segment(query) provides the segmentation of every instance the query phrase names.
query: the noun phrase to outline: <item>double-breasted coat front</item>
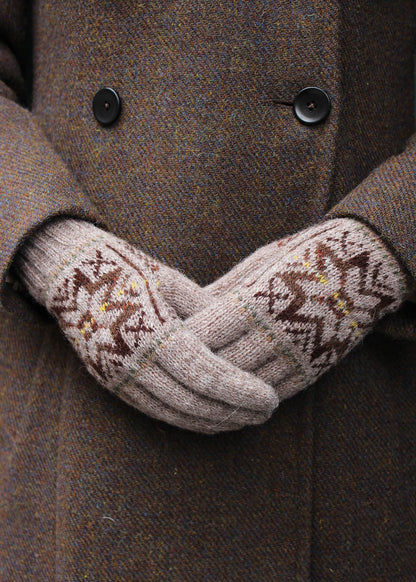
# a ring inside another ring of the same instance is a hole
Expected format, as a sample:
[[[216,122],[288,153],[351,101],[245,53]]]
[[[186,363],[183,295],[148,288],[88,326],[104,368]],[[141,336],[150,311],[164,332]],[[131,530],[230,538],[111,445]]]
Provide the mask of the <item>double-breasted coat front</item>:
[[[146,417],[101,387],[90,377],[51,317],[7,276],[18,246],[45,221],[58,214],[90,219],[203,284],[211,282],[259,246],[316,223],[325,216],[355,216],[379,233],[414,281],[416,274],[416,143],[413,137],[415,5],[411,0],[214,1],[50,0],[1,0],[0,5],[0,260],[2,278],[0,339],[0,580],[117,581],[368,581],[412,580],[416,571],[416,305],[411,300],[379,324],[366,340],[313,386],[283,404],[265,425],[216,436],[203,436],[173,428]],[[301,123],[293,110],[297,95],[310,86],[327,93],[332,105],[328,116],[318,124]],[[93,98],[105,86],[117,91],[122,107],[115,123],[102,126],[93,114]]]

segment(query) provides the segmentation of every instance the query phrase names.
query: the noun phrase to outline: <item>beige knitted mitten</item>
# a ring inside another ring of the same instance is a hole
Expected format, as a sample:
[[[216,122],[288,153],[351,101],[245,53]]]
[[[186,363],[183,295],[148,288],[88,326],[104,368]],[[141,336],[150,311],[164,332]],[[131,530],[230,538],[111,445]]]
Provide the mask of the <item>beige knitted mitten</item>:
[[[315,382],[322,374],[339,361],[370,331],[377,320],[398,308],[408,293],[408,282],[397,261],[371,229],[352,219],[334,219],[304,230],[282,241],[264,247],[232,270],[220,280],[207,288],[218,297],[214,304],[187,320],[187,326],[195,332],[203,342],[220,355],[242,369],[252,372],[276,388],[282,401]],[[229,284],[230,288],[226,295],[219,298]]]
[[[237,429],[247,425],[262,423],[269,417],[279,403],[275,390],[261,380],[214,354],[189,330],[181,319],[205,307],[210,302],[205,292],[178,272],[150,258],[126,242],[85,222],[68,219],[57,219],[46,225],[26,243],[16,259],[17,270],[32,295],[55,316],[61,328],[90,372],[98,382],[144,413],[183,428],[206,433]]]

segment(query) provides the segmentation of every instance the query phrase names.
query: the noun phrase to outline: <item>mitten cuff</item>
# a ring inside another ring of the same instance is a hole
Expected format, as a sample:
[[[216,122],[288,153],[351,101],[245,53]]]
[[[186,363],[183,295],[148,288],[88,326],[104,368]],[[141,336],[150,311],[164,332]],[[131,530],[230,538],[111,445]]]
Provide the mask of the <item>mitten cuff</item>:
[[[393,253],[379,235],[371,228],[359,220],[351,218],[336,218],[330,220],[331,224],[339,223],[341,226],[345,226],[356,233],[361,240],[364,248],[367,248],[370,253],[379,260],[383,266],[384,274],[387,278],[391,278],[396,279],[398,283],[397,292],[397,307],[414,292],[414,285],[413,281]]]
[[[19,277],[33,297],[41,304],[45,305],[49,283],[59,270],[70,264],[72,258],[79,255],[82,249],[109,236],[106,232],[85,221],[66,218],[59,218],[47,223],[32,236],[24,245],[16,256],[14,268]]]

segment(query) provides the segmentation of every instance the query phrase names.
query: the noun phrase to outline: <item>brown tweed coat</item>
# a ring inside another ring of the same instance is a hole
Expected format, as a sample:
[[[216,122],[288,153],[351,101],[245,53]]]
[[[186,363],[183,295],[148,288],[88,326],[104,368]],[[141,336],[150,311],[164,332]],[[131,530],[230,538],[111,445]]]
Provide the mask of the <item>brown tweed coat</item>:
[[[94,383],[50,317],[5,276],[19,243],[46,219],[59,214],[89,218],[203,283],[211,281],[262,244],[314,223],[326,214],[356,217],[371,225],[388,244],[412,277],[416,278],[416,140],[409,140],[413,130],[413,58],[415,46],[415,2],[411,0],[288,0],[284,1],[142,0],[0,0],[0,266],[3,279],[0,316],[0,581],[269,582],[410,581],[416,578],[416,306],[410,301],[379,325],[366,341],[311,388],[283,404],[267,425],[212,437],[186,433],[145,417]],[[325,89],[333,104],[328,120],[317,126],[302,125],[294,116],[291,103],[300,90],[311,85]],[[115,124],[103,128],[94,118],[91,106],[95,93],[104,86],[114,87],[122,99],[122,113]]]

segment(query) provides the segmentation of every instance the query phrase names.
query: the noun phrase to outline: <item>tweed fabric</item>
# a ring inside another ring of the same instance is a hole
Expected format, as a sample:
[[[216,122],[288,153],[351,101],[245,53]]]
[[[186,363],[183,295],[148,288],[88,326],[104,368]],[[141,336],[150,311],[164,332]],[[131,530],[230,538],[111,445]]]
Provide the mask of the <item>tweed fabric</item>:
[[[0,163],[3,193],[0,220],[0,263],[3,275],[2,284],[4,288],[4,276],[18,247],[26,236],[37,229],[46,219],[62,214],[98,221],[98,214],[73,177],[56,154],[40,128],[33,120],[30,114],[15,103],[0,96],[0,137],[2,145],[0,149]],[[65,203],[61,205],[61,197],[64,192]],[[49,167],[51,171],[45,172],[44,167]],[[25,215],[27,220],[18,220]]]
[[[352,191],[346,199],[341,201],[328,213],[328,217],[354,216],[372,225],[376,232],[383,233],[384,239],[395,253],[401,260],[406,269],[412,274],[413,279],[416,275],[416,245],[412,244],[408,245],[407,240],[412,236],[411,229],[414,224],[416,215],[416,139],[414,136],[408,143],[405,154],[394,156],[385,162],[382,167],[376,169],[358,186]]]
[[[414,1],[406,0],[251,2],[83,2],[3,0],[0,5],[2,119],[0,212],[2,272],[25,235],[33,230],[33,215],[65,214],[69,200],[79,198],[79,213],[93,202],[103,227],[202,283],[211,282],[262,245],[317,223],[384,161],[403,152],[414,129]],[[0,464],[0,573],[4,580],[84,580],[197,581],[352,580],[411,580],[416,569],[416,498],[414,494],[416,446],[414,418],[416,387],[415,305],[408,302],[377,325],[376,330],[311,388],[284,402],[265,426],[209,437],[187,433],[146,418],[102,388],[88,374],[47,313],[28,301],[14,285],[7,283],[3,289],[0,325]],[[328,91],[333,107],[325,123],[314,128],[298,124],[290,105],[298,91],[311,84]],[[118,123],[105,129],[97,124],[90,107],[94,94],[105,84],[115,88],[123,100]],[[387,230],[391,246],[402,265],[416,238],[412,225],[399,221],[397,230]],[[394,222],[394,203],[406,214],[414,199],[407,182],[399,192],[390,180],[388,188],[379,183]],[[378,213],[384,209],[368,200],[366,222],[380,224],[379,235],[386,240]],[[49,155],[32,163],[42,134]],[[65,166],[77,186],[59,189]],[[31,116],[16,104],[30,103]],[[18,85],[28,90],[20,99]]]
[[[15,266],[34,297],[54,315],[61,328],[90,372],[98,382],[141,411],[182,428],[207,433],[235,430],[247,425],[264,423],[278,405],[278,397],[271,387],[212,353],[187,329],[171,304],[165,300],[165,295],[181,296],[189,314],[207,303],[201,290],[179,273],[156,262],[127,243],[87,223],[65,219],[52,222],[42,229],[21,249]]]
[[[307,225],[315,223],[325,210],[331,168],[319,162],[335,139],[338,110],[337,97],[339,78],[335,41],[339,22],[337,2],[329,2],[322,11],[322,0],[314,0],[306,13],[301,0],[285,3],[257,1],[234,4],[225,2],[147,2],[140,7],[136,1],[108,2],[104,11],[78,0],[67,5],[59,2],[39,4],[36,20],[42,31],[53,30],[55,51],[41,45],[36,55],[33,111],[68,167],[77,177],[109,230],[151,255],[180,270],[200,284],[210,283],[262,244],[276,240]],[[298,91],[315,82],[333,97],[333,108],[328,122],[310,131],[295,120],[291,105]],[[91,102],[97,90],[104,85],[114,86],[122,100],[122,110],[116,125],[103,130],[91,114]],[[294,51],[294,34],[289,25],[301,28],[302,41]],[[281,154],[293,161],[289,175],[280,164]],[[304,212],[300,213],[296,204],[285,204],[301,195]],[[81,63],[76,75],[66,75],[74,60]],[[80,37],[83,41],[82,51],[78,49]]]

